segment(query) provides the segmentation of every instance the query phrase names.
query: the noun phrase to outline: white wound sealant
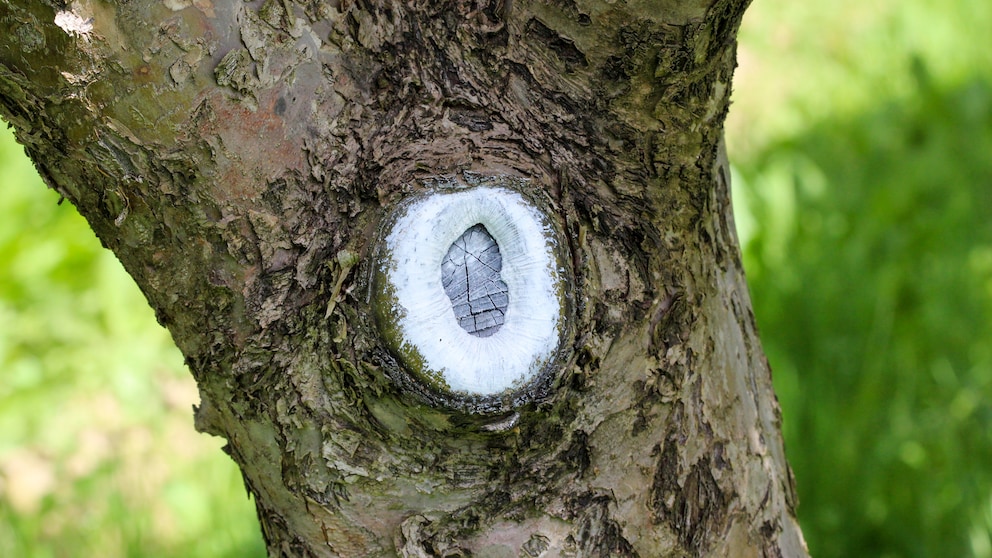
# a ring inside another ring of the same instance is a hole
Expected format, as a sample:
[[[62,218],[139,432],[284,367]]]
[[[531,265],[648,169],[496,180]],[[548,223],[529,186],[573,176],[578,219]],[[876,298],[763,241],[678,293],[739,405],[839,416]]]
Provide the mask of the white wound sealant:
[[[401,208],[386,238],[381,280],[385,281],[383,302],[393,305],[386,312],[398,334],[394,348],[406,365],[415,368],[422,363],[426,375],[436,379],[452,392],[474,395],[493,395],[523,386],[545,367],[559,346],[562,309],[562,278],[556,266],[553,235],[542,213],[514,190],[492,187],[477,187],[470,189],[434,192]]]

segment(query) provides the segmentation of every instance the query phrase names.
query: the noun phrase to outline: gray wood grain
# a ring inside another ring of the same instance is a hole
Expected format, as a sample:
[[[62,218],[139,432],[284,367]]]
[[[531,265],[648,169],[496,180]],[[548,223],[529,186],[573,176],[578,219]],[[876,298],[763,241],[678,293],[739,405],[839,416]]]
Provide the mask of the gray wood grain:
[[[502,259],[498,244],[482,224],[476,224],[468,229],[452,244],[442,262],[441,268],[442,284],[446,293],[452,304],[454,314],[461,327],[471,334],[480,337],[487,337],[496,333],[505,321],[505,315],[509,302],[508,285],[501,279]]]

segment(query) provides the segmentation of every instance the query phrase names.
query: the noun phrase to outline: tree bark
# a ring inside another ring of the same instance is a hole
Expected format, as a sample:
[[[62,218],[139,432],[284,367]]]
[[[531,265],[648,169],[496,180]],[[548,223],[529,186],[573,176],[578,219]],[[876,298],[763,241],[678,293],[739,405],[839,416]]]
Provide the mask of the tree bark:
[[[73,203],[133,276],[184,355],[201,391],[196,428],[225,438],[255,500],[270,556],[802,556],[807,553],[794,514],[796,499],[779,429],[780,413],[756,332],[733,225],[722,133],[735,61],[735,35],[748,0],[593,1],[203,0],[7,0],[0,2],[0,109],[49,186]],[[409,389],[406,373],[381,340],[368,293],[380,228],[397,205],[444,176],[467,181],[511,181],[527,195],[543,200],[569,243],[570,336],[547,392],[495,414],[469,412]]]

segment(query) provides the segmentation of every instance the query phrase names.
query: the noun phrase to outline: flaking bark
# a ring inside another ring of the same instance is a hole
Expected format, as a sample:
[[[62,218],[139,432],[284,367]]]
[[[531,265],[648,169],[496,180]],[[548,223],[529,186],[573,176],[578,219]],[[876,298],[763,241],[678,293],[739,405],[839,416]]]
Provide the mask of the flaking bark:
[[[0,116],[10,122],[47,183],[72,202],[135,279],[186,357],[202,393],[196,428],[225,438],[255,500],[270,556],[803,556],[806,552],[794,515],[796,501],[779,431],[780,415],[755,329],[732,222],[727,163],[720,144],[744,0],[633,2],[480,0],[476,2],[135,0],[118,2],[0,1]],[[453,175],[488,180],[504,175],[528,180],[528,194],[546,201],[569,239],[575,285],[574,342],[546,398],[497,417],[447,410],[407,391],[372,322],[367,282],[377,229],[392,207],[433,178]]]

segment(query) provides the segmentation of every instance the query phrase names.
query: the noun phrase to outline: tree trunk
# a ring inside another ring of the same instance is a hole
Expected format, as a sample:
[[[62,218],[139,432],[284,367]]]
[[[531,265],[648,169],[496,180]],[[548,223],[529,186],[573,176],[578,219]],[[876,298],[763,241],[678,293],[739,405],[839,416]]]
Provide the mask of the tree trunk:
[[[722,133],[735,61],[735,35],[748,0],[613,1],[185,0],[0,0],[0,116],[10,122],[47,184],[75,205],[136,281],[184,354],[201,392],[196,428],[228,439],[227,451],[241,468],[272,556],[801,556],[807,553],[794,517],[796,500],[779,430],[779,410],[756,332],[733,225]],[[530,199],[561,238],[561,338],[540,379],[486,399],[429,383],[402,358],[381,320],[383,297],[370,295],[383,268],[381,244],[398,209],[444,190],[443,183],[497,185]]]

